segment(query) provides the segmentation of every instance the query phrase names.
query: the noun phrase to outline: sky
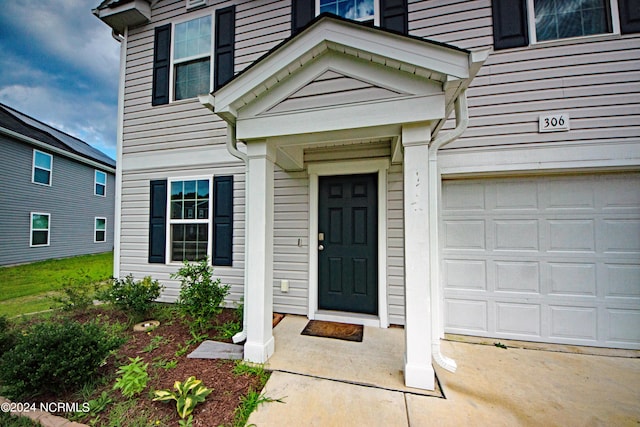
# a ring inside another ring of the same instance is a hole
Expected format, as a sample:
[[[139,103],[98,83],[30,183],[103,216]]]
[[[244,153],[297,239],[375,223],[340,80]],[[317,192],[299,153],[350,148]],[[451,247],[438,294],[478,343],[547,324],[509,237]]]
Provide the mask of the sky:
[[[116,155],[117,107],[120,45],[111,36],[111,29],[92,14],[91,10],[99,4],[101,0],[0,0],[0,102],[21,112],[82,140],[115,159]]]

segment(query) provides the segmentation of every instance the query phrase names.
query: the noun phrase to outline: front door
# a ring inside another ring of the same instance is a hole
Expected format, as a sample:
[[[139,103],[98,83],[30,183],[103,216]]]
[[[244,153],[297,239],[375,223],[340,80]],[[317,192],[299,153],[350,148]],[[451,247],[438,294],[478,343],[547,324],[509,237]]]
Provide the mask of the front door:
[[[378,314],[377,241],[377,174],[354,175],[319,177],[318,258],[319,277],[318,284],[318,308],[322,310],[333,310],[371,314]]]

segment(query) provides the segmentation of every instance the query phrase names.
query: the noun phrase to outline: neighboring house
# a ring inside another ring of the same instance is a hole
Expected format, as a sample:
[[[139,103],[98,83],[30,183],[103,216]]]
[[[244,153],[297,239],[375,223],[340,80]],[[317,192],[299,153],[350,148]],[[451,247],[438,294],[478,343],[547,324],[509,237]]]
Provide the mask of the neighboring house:
[[[84,142],[0,103],[0,153],[4,163],[0,171],[0,266],[57,258],[111,251],[113,247],[114,225],[115,161]]]
[[[175,301],[180,284],[170,278],[183,261],[209,256],[222,282],[231,284],[231,300],[245,300],[245,359],[262,363],[272,354],[271,311],[377,326],[404,324],[406,336],[405,377],[408,386],[434,388],[432,360],[453,371],[456,363],[441,354],[439,342],[444,333],[580,345],[640,349],[640,23],[639,0],[547,1],[538,0],[416,1],[396,0],[275,0],[269,1],[159,0],[106,0],[94,11],[121,39],[120,122],[116,212],[121,224],[116,241],[116,274],[153,275],[167,287],[162,300]]]

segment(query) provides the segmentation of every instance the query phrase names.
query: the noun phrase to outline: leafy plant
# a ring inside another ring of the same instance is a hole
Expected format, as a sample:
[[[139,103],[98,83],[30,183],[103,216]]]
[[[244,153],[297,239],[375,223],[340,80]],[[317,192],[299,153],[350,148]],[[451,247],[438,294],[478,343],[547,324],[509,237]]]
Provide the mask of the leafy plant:
[[[234,427],[241,427],[245,426],[250,414],[262,403],[269,403],[273,402],[284,403],[283,398],[273,399],[252,389],[250,389],[247,395],[242,397],[239,405],[234,412],[235,416],[233,424]]]
[[[217,332],[216,339],[229,339],[242,330],[242,324],[238,321],[228,321],[220,325],[216,326],[215,328]]]
[[[23,335],[18,335],[15,346],[5,353],[0,360],[0,383],[4,386],[2,391],[8,398],[25,398],[48,393],[57,394],[61,392],[74,390],[94,377],[98,369],[109,354],[125,341],[121,338],[111,334],[101,325],[96,322],[84,324],[69,320],[58,323],[46,322],[36,324],[27,329]]]
[[[64,311],[70,311],[76,309],[84,309],[92,305],[94,295],[98,292],[99,286],[99,282],[95,282],[91,285],[91,275],[81,270],[76,277],[68,277],[63,279],[64,283],[62,287],[62,293],[58,295],[54,295],[50,297],[53,302],[60,305],[60,309]]]
[[[183,266],[176,273],[171,275],[171,278],[178,278],[181,282],[181,289],[179,298],[177,304],[177,308],[184,317],[188,316],[191,318],[190,331],[196,331],[203,332],[207,330],[212,319],[221,312],[224,299],[228,294],[230,285],[220,285],[220,279],[213,280],[213,267],[209,265],[209,259],[206,258],[198,263],[190,263],[185,261]]]
[[[247,375],[256,376],[260,381],[260,388],[262,388],[266,383],[270,375],[268,371],[265,370],[263,365],[259,364],[248,364],[241,360],[237,360],[234,365],[233,372],[236,376]]]
[[[202,342],[208,338],[208,335],[206,334],[199,333],[195,331],[191,330],[190,333],[192,337],[192,338],[186,341],[187,346],[188,345],[196,345]]]
[[[152,365],[153,366],[157,368],[161,368],[166,370],[175,368],[177,365],[177,360],[167,360],[163,358],[159,358],[155,359]]]
[[[176,408],[178,414],[183,421],[186,417],[190,416],[197,404],[205,401],[206,397],[213,391],[203,385],[201,380],[197,380],[195,376],[191,376],[183,382],[176,381],[174,384],[175,391],[165,390],[158,390],[154,392],[155,397],[152,401],[168,402],[172,400],[176,401]],[[184,425],[189,425],[189,418]]]
[[[138,357],[134,358],[129,358],[130,364],[121,366],[117,372],[121,377],[117,378],[113,389],[121,389],[122,394],[126,397],[130,398],[139,393],[146,387],[149,377],[147,371],[148,363],[143,364],[143,359]]]
[[[106,409],[108,405],[112,403],[113,401],[106,391],[103,391],[99,397],[88,401],[89,409],[89,416],[94,417],[98,414]]]
[[[157,280],[153,280],[149,275],[138,281],[134,280],[133,275],[129,274],[123,279],[112,279],[110,287],[97,294],[97,298],[103,301],[111,303],[122,310],[133,314],[138,318],[142,318],[148,314],[152,308],[154,300],[158,298],[163,289]]]
[[[179,344],[178,346],[178,350],[176,350],[175,355],[177,357],[179,357],[183,356],[189,351],[190,345],[189,343],[185,343],[185,345],[183,346]]]

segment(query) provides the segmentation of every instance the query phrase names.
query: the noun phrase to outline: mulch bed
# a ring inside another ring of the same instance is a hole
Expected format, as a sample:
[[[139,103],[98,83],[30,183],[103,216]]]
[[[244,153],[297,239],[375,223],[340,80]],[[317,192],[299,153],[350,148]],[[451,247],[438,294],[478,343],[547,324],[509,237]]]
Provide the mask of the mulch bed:
[[[241,397],[245,396],[250,389],[258,390],[261,385],[257,377],[249,374],[237,375],[232,373],[235,363],[229,360],[188,359],[187,355],[197,348],[197,344],[192,344],[184,355],[176,356],[176,352],[192,338],[186,325],[178,315],[172,320],[161,322],[159,327],[150,332],[134,332],[131,327],[125,333],[128,339],[115,356],[108,359],[108,364],[101,368],[103,375],[109,375],[113,378],[107,385],[97,389],[91,398],[99,396],[105,390],[114,401],[105,412],[100,414],[100,419],[106,422],[109,408],[113,408],[115,403],[128,400],[117,390],[112,390],[118,367],[129,363],[128,358],[140,357],[149,363],[148,369],[149,381],[145,390],[138,396],[136,405],[130,408],[121,420],[123,425],[130,425],[129,420],[136,420],[142,413],[151,425],[164,425],[177,426],[179,421],[174,401],[168,403],[152,402],[150,394],[152,390],[173,389],[174,381],[185,381],[190,375],[202,380],[205,386],[214,390],[203,403],[198,404],[193,413],[193,425],[207,427],[233,424],[235,408],[239,405]],[[73,318],[81,322],[89,321],[96,318],[100,318],[108,322],[128,322],[127,316],[118,311],[104,307],[93,307],[89,312],[74,315]],[[36,400],[62,402],[78,402],[78,394],[67,396],[45,396]],[[237,321],[235,311],[226,309],[217,318],[215,324],[220,325],[227,321]],[[157,335],[163,337],[165,342],[151,351],[143,351]],[[177,364],[174,368],[168,369],[153,365],[161,360],[168,361],[176,360]],[[210,340],[217,334],[213,326],[209,333]],[[89,424],[89,419],[82,419],[78,422]]]

